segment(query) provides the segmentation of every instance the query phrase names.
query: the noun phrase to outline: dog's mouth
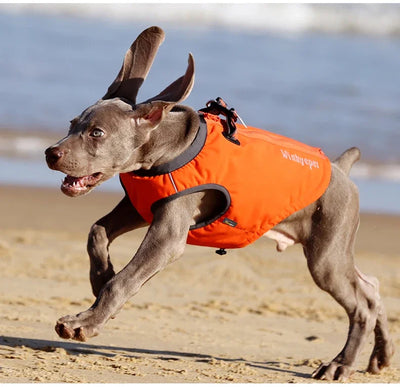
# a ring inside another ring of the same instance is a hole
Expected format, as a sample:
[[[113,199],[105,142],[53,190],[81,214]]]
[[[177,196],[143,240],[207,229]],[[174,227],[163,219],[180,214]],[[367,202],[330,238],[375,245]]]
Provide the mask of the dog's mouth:
[[[100,172],[98,172],[93,174],[85,176],[79,177],[75,177],[67,175],[63,181],[61,187],[63,193],[69,196],[77,196],[82,195],[87,193],[97,185],[102,180],[103,174]]]

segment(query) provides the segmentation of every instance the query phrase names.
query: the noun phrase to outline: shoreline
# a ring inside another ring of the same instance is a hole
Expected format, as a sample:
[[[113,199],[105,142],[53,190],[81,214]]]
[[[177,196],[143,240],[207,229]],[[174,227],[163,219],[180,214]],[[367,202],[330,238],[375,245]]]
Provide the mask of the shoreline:
[[[44,157],[44,150],[65,136],[66,131],[61,132],[36,129],[21,128],[17,129],[0,127],[0,186],[26,186],[55,188],[58,180],[63,174],[48,169]],[[350,173],[350,178],[357,184],[360,194],[360,204],[362,212],[376,212],[384,214],[394,213],[400,216],[400,206],[398,202],[398,194],[400,187],[400,163],[395,160],[388,162],[380,161],[374,158],[370,159],[364,153],[359,161],[354,164]],[[111,179],[100,186],[96,191],[106,191],[119,192],[120,186],[118,179]],[[327,153],[329,157],[333,160],[339,155]]]
[[[63,194],[59,188],[37,187],[14,185],[0,185],[0,198],[1,196],[0,211],[4,213],[0,220],[0,228],[18,228],[22,225],[26,228],[31,228],[44,230],[56,228],[67,231],[88,232],[92,224],[114,208],[124,195],[122,188],[120,192],[95,190],[88,195],[76,198],[70,198]],[[360,212],[360,226],[356,244],[356,248],[363,250],[370,250],[376,252],[383,251],[390,254],[400,254],[400,245],[397,239],[400,226],[400,214]],[[41,212],[41,205],[45,201],[46,209],[53,215],[40,218]],[[385,243],[377,244],[373,238],[379,233]]]
[[[59,180],[64,176],[59,172],[50,170],[45,163],[44,150],[62,138],[67,132],[48,131],[37,129],[27,129],[0,128],[0,186],[19,186],[56,188]],[[364,154],[359,162],[355,163],[350,172],[350,178],[357,184],[360,194],[360,204],[362,212],[400,215],[400,206],[398,202],[398,194],[400,187],[400,165],[397,160],[386,164],[383,160],[368,159]],[[120,193],[120,185],[118,179],[110,179],[95,191],[102,192],[106,191]],[[328,154],[333,160],[338,154],[333,155]]]

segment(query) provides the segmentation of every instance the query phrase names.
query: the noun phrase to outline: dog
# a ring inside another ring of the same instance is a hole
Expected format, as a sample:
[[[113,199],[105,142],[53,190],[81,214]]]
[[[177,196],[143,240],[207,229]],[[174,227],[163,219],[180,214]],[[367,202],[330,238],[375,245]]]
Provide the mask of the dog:
[[[121,69],[103,97],[72,120],[68,135],[45,151],[48,167],[67,174],[61,186],[62,193],[72,197],[83,195],[116,174],[123,176],[146,173],[180,158],[196,140],[201,125],[199,113],[191,108],[180,104],[191,92],[194,81],[194,59],[190,53],[186,73],[172,83],[158,95],[142,103],[136,104],[137,94],[150,69],[158,49],[164,38],[164,31],[158,27],[150,27],[140,34],[126,53]],[[279,251],[295,243],[301,243],[311,275],[317,285],[332,296],[345,310],[349,319],[348,339],[339,354],[313,372],[312,377],[317,379],[345,381],[350,377],[357,358],[369,334],[374,330],[375,342],[367,370],[374,374],[387,367],[394,352],[394,346],[389,334],[386,313],[379,295],[377,279],[361,273],[354,264],[354,242],[359,223],[358,190],[348,177],[351,166],[361,157],[358,148],[350,148],[333,162],[329,162],[331,172],[328,183],[319,197],[304,207],[296,210],[271,228],[266,235],[275,240]],[[218,190],[205,188],[188,190],[186,195],[171,196],[169,200],[160,200],[152,206],[151,221],[140,214],[128,192],[112,211],[94,223],[89,232],[87,249],[90,260],[90,281],[96,300],[89,309],[78,314],[61,317],[56,324],[56,331],[61,338],[83,341],[98,334],[106,322],[117,314],[127,300],[137,292],[145,282],[183,254],[188,235],[194,225],[206,222],[223,212],[226,206],[224,194]],[[119,236],[129,231],[150,225],[148,231],[132,260],[118,274],[114,272],[109,253],[109,245]],[[232,228],[235,222],[230,219]]]

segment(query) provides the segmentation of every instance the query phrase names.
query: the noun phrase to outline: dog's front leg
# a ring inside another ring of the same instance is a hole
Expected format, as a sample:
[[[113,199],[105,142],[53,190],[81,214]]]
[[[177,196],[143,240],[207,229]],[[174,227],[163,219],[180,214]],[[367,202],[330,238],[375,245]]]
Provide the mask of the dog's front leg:
[[[109,247],[113,240],[119,236],[127,232],[147,225],[147,224],[132,205],[126,195],[115,208],[109,213],[92,225],[88,238],[87,249],[90,260],[90,280],[93,293],[97,298],[101,289],[115,274],[110,258],[109,251]]]
[[[169,263],[175,260],[183,253],[190,224],[192,223],[196,205],[195,201],[184,197],[170,202],[155,210],[154,219],[138,251],[128,265],[106,283],[92,307],[85,311],[76,315],[66,316],[57,321],[56,330],[60,337],[73,340],[84,341],[88,338],[97,335],[99,331],[110,318],[116,315],[126,301],[140,289],[142,285]]]

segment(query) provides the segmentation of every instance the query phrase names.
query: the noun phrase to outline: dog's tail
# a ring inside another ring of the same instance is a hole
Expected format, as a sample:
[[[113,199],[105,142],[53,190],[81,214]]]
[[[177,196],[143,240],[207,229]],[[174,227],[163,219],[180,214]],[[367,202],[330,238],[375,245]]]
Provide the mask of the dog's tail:
[[[360,159],[361,154],[360,150],[356,147],[352,147],[342,153],[342,155],[337,158],[334,162],[340,169],[348,175],[353,164]]]

